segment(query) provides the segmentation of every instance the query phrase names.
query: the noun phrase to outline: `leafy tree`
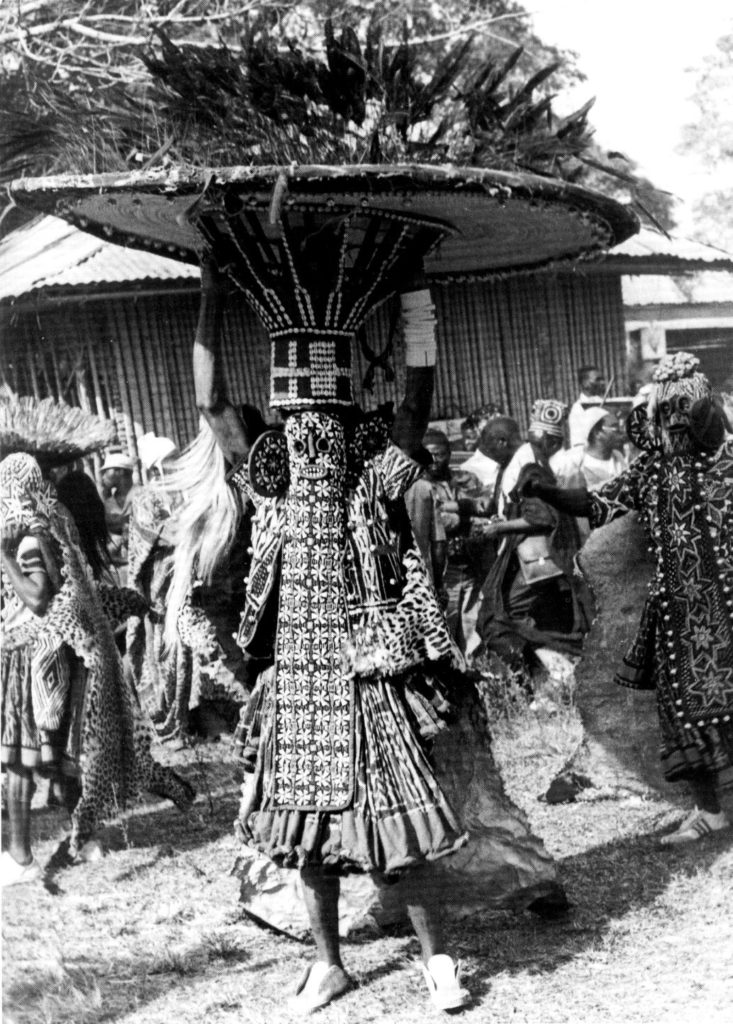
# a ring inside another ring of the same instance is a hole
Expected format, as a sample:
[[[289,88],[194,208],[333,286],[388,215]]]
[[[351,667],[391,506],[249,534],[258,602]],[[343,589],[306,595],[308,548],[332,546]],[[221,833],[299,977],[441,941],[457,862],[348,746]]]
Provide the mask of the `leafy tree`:
[[[672,231],[676,224],[674,212],[675,200],[671,193],[658,189],[650,180],[636,173],[637,162],[614,152],[604,152],[594,145],[585,155],[582,176],[582,183],[622,202],[634,204],[643,223],[666,232]]]
[[[569,59],[564,81],[575,75],[571,56],[546,47],[533,35],[524,10],[515,0],[445,0],[364,0],[349,4],[346,15],[332,22],[327,1],[256,3],[251,0],[112,0],[20,1],[4,13],[0,36],[8,51],[1,77],[0,144],[4,180],[23,174],[117,171],[179,164],[429,162],[525,170],[581,182],[609,173],[633,195],[638,184],[631,169],[621,171],[593,146],[588,114],[591,102],[562,120],[553,114],[550,84],[561,79],[562,56]]]
[[[702,157],[707,165],[721,181],[733,182],[733,33],[718,39],[715,52],[704,61],[697,82],[693,99],[700,115],[683,129],[681,152]],[[696,224],[694,235],[702,240],[726,248],[733,253],[733,184],[718,188],[713,188],[701,197],[693,207]]]

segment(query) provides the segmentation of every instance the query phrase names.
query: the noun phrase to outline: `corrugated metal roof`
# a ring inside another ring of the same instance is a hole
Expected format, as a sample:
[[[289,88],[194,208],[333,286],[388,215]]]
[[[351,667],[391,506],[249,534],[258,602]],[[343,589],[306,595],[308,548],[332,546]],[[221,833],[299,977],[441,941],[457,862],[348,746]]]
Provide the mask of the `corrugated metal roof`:
[[[116,245],[99,239],[74,227],[62,219],[46,216],[37,219],[9,234],[0,243],[0,304],[43,290],[70,290],[92,286],[136,284],[145,281],[168,281],[199,280],[198,268],[179,261]]]
[[[139,284],[146,281],[198,281],[199,268],[179,261],[110,243],[78,229],[59,218],[44,215],[11,233],[0,241],[0,304],[13,302],[23,296],[44,291],[57,293],[86,289]],[[714,264],[733,268],[733,255],[715,247],[686,239],[670,238],[648,228],[642,228],[640,232],[612,250],[604,262],[611,266],[617,262],[640,266],[661,261],[671,271],[677,263],[682,270]],[[661,276],[653,275],[652,280],[659,283],[643,289],[645,296],[663,292],[666,298],[623,301],[632,305],[656,302],[684,302],[674,284]],[[697,293],[694,302],[730,301],[730,295],[715,298],[725,286],[709,283]]]
[[[646,227],[642,227],[639,232],[609,251],[606,262],[612,262],[618,258],[646,261],[656,258],[673,262],[707,264],[729,264],[733,270],[733,254],[719,248],[696,241],[674,236],[670,237]]]
[[[669,275],[631,275],[622,277],[623,302],[625,307],[634,306],[705,304],[725,303],[733,305],[733,272],[721,271],[706,271],[690,274],[682,278]]]

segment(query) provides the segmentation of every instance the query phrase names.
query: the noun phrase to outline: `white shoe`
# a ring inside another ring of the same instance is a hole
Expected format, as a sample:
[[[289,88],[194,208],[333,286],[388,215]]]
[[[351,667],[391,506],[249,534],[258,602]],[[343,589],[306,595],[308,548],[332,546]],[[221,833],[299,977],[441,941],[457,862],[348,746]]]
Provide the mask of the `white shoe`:
[[[353,983],[342,967],[328,964],[322,961],[317,961],[304,971],[297,986],[295,994],[288,999],[288,1008],[294,1015],[307,1016],[324,1006],[351,988]]]
[[[92,863],[97,862],[103,859],[104,853],[102,845],[100,841],[96,839],[89,839],[80,849],[78,855],[79,860],[86,863]]]
[[[675,831],[661,838],[661,844],[665,846],[671,846],[694,842],[711,833],[730,827],[731,823],[723,811],[715,814],[701,810],[696,807],[682,822]]]
[[[445,954],[437,954],[430,958],[427,964],[422,966],[423,972],[433,1005],[440,1010],[448,1010],[455,1009],[465,1006],[471,999],[469,992],[460,986],[460,962],[454,963],[451,957]]]
[[[42,870],[40,865],[34,858],[26,865],[19,864],[7,850],[0,857],[0,886],[4,888],[9,886],[39,880],[42,876]]]

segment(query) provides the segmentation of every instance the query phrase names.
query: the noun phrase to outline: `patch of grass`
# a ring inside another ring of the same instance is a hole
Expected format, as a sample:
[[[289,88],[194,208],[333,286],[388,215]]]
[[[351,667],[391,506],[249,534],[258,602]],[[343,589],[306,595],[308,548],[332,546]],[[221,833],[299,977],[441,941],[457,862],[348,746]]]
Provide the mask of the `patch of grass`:
[[[102,994],[96,976],[83,968],[65,966],[60,963],[53,969],[30,969],[22,980],[6,985],[3,997],[3,1009],[10,1011],[7,1020],[13,1024],[93,1024],[98,1020],[102,1004]]]
[[[486,1024],[490,1020],[527,1024],[726,1024],[733,1020],[730,893],[733,870],[732,833],[720,833],[687,850],[663,851],[655,837],[681,817],[679,809],[663,799],[624,799],[549,807],[536,798],[579,741],[579,721],[571,703],[548,710],[514,699],[491,719],[496,757],[509,789],[555,857],[575,911],[561,921],[545,922],[528,913],[488,912],[462,922],[447,922],[449,949],[462,959],[474,1002],[461,1016],[461,1024]],[[237,849],[230,830],[237,803],[237,784],[220,743],[200,748],[201,765],[209,775],[213,812],[204,829],[191,829],[187,819],[162,801],[150,801],[128,814],[130,845],[109,852],[102,862],[60,869],[56,896],[39,886],[20,886],[3,894],[5,1024],[233,1024],[293,1024],[285,1003],[304,967],[314,958],[314,948],[259,929],[238,914],[238,880],[229,874]],[[344,942],[343,957],[357,987],[318,1015],[318,1024],[417,1024],[434,1019],[420,972],[418,944],[408,928],[386,936],[362,935]],[[41,858],[53,848],[57,828],[44,810],[34,841]],[[192,770],[191,751],[164,751],[170,764]]]
[[[249,958],[249,952],[243,948],[239,938],[226,931],[217,931],[203,935],[202,945],[210,960],[231,961],[243,961]]]
[[[206,958],[200,951],[183,948],[175,948],[167,946],[151,955],[146,967],[147,973],[151,975],[162,974],[175,974],[184,977],[198,973],[204,966]]]

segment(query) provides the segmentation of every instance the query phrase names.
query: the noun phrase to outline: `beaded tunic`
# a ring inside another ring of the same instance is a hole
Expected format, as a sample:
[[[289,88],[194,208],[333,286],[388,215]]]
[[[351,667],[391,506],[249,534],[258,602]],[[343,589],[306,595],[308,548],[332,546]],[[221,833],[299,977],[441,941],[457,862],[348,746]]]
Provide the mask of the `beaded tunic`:
[[[246,469],[231,478],[255,503],[252,538],[253,552],[238,640],[243,650],[252,642],[270,597],[279,591],[274,653],[276,668],[274,754],[272,773],[273,807],[303,810],[342,810],[353,801],[354,685],[358,677],[391,677],[431,660],[461,662],[411,533],[404,508],[402,518],[410,540],[403,550],[399,513],[401,497],[421,468],[393,444],[388,444],[348,480],[343,434],[335,419],[316,413],[301,413],[287,422],[293,433],[310,423],[328,445],[317,465],[295,470],[292,455],[290,485],[283,497],[263,498],[251,489]]]
[[[656,570],[637,640],[626,659],[627,668],[637,665],[643,671],[623,674],[617,681],[639,688],[657,687],[662,722],[676,722],[683,746],[709,733],[728,732],[733,714],[733,522],[733,443],[729,439],[715,454],[668,454],[644,452],[629,469],[591,494],[591,526],[598,527],[632,510],[638,510],[656,560]]]

